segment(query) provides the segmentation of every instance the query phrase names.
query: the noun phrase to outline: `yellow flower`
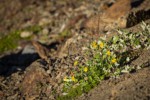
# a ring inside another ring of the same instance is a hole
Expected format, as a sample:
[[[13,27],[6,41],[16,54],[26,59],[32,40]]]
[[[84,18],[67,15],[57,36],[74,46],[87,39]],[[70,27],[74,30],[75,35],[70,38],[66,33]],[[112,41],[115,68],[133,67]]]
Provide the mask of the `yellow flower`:
[[[78,65],[78,61],[75,61],[74,64],[74,66],[77,66]]]
[[[91,44],[93,49],[96,49],[98,46],[96,42],[95,41],[91,43],[93,44]]]
[[[104,43],[102,42],[101,41],[99,45],[101,49],[102,48],[104,47]]]
[[[109,56],[112,54],[110,53],[112,52],[108,51],[105,53]]]
[[[67,82],[68,81],[67,77],[64,77],[63,81]]]
[[[88,70],[87,66],[86,68],[85,66],[83,70],[85,71],[83,72],[85,72],[89,71]]]
[[[72,81],[75,81],[75,77],[73,76],[71,77]]]
[[[117,61],[115,58],[111,60],[112,63],[116,63]]]

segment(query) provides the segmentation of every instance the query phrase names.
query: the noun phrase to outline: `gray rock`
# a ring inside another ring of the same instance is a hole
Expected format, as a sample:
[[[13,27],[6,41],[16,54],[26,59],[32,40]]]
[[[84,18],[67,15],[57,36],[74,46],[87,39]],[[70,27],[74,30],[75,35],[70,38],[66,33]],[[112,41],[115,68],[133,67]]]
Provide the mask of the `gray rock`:
[[[18,61],[19,65],[28,65],[34,61],[39,58],[39,57],[35,50],[33,46],[29,45],[25,46],[25,47],[22,51],[20,56],[19,54]]]
[[[22,52],[21,54],[31,54],[36,53],[36,52],[33,46],[29,45],[25,46],[25,47]]]

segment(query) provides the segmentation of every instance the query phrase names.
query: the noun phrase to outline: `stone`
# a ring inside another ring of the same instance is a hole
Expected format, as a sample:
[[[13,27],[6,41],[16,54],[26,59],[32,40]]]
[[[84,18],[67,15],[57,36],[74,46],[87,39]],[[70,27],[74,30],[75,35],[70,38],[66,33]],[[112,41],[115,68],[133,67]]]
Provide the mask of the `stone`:
[[[23,48],[25,49],[23,49],[21,54],[31,54],[36,53],[36,52],[33,46],[29,45],[28,45]]]
[[[33,33],[28,31],[25,31],[21,32],[20,36],[21,38],[25,38],[30,37]]]
[[[47,82],[49,81],[49,77],[45,70],[43,69],[41,64],[37,61],[37,62],[32,63],[26,70],[26,72],[24,76],[24,78],[21,84],[21,91],[24,96],[27,96],[24,98],[29,98],[36,97],[36,96],[41,94],[39,93],[43,90],[41,89],[43,85],[43,89],[45,85],[46,87]]]
[[[105,31],[110,30],[114,28],[125,28],[126,26],[126,17],[128,13],[129,13],[131,9],[131,4],[130,6],[131,0],[119,0],[109,8],[102,14],[99,14],[90,18],[90,19],[86,21],[84,25],[86,29],[87,28],[88,28],[92,30],[98,30],[96,31],[103,30]]]
[[[18,57],[18,61],[19,65],[28,65],[32,62],[39,58],[39,57],[34,48],[32,45],[29,45],[25,46],[21,53]]]
[[[39,42],[37,41],[32,41],[32,43],[40,57],[45,60],[48,61],[49,51],[49,49],[48,49]]]

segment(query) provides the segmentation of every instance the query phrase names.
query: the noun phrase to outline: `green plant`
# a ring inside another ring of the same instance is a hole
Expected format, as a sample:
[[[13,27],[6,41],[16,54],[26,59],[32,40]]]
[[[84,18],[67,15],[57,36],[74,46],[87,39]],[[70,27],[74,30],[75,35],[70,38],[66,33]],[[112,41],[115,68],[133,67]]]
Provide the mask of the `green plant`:
[[[6,51],[11,50],[17,47],[17,43],[20,38],[20,34],[19,36],[20,32],[21,31],[16,31],[9,34],[10,35],[3,36],[0,40],[0,53],[2,53]]]
[[[89,49],[90,54],[92,54],[91,59],[88,60],[84,65],[80,64],[80,61],[75,61],[73,65],[74,67],[72,72],[70,76],[66,76],[63,80],[65,85],[64,84],[64,88],[63,92],[66,93],[66,94],[59,97],[59,99],[69,99],[75,96],[80,95],[84,92],[87,92],[94,87],[102,80],[103,80],[108,77],[115,77],[119,75],[124,72],[130,72],[134,67],[128,65],[128,64],[133,58],[137,56],[136,54],[135,56],[133,51],[143,49],[149,49],[150,45],[150,27],[143,22],[142,22],[141,26],[143,30],[142,32],[135,33],[124,31],[118,30],[119,35],[118,36],[114,36],[108,41],[107,42],[105,38],[101,38],[97,41],[94,41],[90,44]],[[80,91],[79,95],[78,92],[76,91]]]
[[[16,48],[18,45],[18,41],[21,40],[20,33],[23,31],[30,31],[34,33],[37,33],[43,29],[39,26],[35,26],[37,25],[29,27],[28,27],[24,29],[20,30],[18,30],[11,32],[7,35],[0,37],[0,54],[5,52],[6,51],[12,50]],[[25,39],[29,39],[32,37],[27,37],[29,38],[25,38]]]

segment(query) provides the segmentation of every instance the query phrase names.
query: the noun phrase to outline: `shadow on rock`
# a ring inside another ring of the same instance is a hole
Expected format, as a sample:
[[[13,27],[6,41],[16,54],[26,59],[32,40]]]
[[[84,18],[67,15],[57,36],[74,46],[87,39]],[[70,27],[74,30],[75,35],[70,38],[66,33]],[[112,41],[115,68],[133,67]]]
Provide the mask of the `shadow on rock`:
[[[142,3],[143,3],[144,0],[132,0],[131,5],[133,9],[133,7],[137,7]]]
[[[33,46],[26,46],[23,50],[17,53],[13,53],[13,54],[6,55],[0,58],[0,75],[7,76],[8,76],[17,71],[24,71],[27,66],[28,66],[33,62],[38,59],[39,59],[39,57],[37,53],[35,51]]]

